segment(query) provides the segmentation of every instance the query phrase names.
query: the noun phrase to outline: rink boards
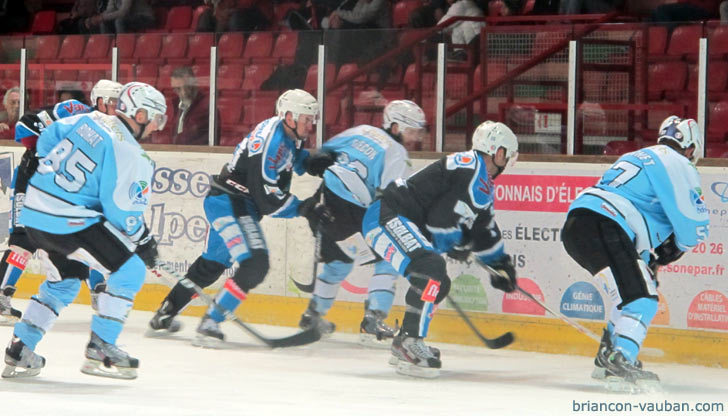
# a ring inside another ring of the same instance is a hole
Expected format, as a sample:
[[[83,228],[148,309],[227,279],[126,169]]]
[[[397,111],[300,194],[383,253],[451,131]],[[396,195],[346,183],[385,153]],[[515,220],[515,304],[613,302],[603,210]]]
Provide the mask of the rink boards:
[[[609,312],[610,302],[602,287],[566,255],[560,241],[560,231],[569,204],[581,189],[594,183],[609,164],[522,161],[497,180],[496,188],[496,218],[518,271],[520,285],[550,306],[599,333]],[[661,269],[659,276],[660,308],[645,343],[653,352],[647,359],[728,367],[728,276],[725,251],[728,245],[728,176],[725,167],[701,167],[702,193],[694,202],[708,209],[711,222],[710,237],[675,264]],[[230,160],[230,153],[205,153],[166,151],[149,151],[157,166],[152,187],[153,195],[146,219],[159,243],[160,257],[184,273],[204,248],[208,227],[201,203],[209,187],[210,175],[217,173],[222,165]],[[470,315],[485,335],[492,337],[509,330],[515,332],[517,341],[511,348],[554,353],[593,355],[597,344],[520,295],[504,293],[491,288],[486,274],[476,266],[470,266],[448,260],[448,267],[453,283],[451,294]],[[311,282],[313,267],[313,239],[305,221],[265,218],[262,223],[270,253],[270,271],[266,279],[240,308],[239,315],[247,321],[295,327],[308,299],[289,281]],[[373,270],[368,265],[356,268],[343,284],[337,301],[329,316],[341,331],[356,332],[362,316],[368,278]],[[436,341],[475,345],[479,342],[445,301],[439,308],[430,330],[430,337]],[[0,152],[0,177],[3,202],[0,220],[9,216],[9,187],[12,169],[23,153],[19,147],[1,147]],[[171,284],[147,274],[147,283],[137,297],[134,308],[144,310],[155,310]],[[27,297],[33,294],[42,280],[40,263],[30,261],[24,278],[19,283],[18,296]],[[300,199],[312,195],[319,183],[318,177],[294,177],[292,190]],[[394,308],[388,320],[401,319],[407,282],[400,280]],[[426,165],[434,159],[413,159],[412,172]],[[202,314],[201,305],[186,309],[185,314]],[[88,302],[87,290],[82,290],[78,302]],[[7,230],[2,229],[0,237],[7,245]],[[210,289],[221,287],[223,278]]]

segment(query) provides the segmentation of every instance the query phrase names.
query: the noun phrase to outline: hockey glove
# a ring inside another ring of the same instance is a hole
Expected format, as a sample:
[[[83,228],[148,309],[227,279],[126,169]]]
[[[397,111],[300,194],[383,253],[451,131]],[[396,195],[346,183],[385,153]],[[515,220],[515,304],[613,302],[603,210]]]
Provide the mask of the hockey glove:
[[[447,252],[448,257],[456,261],[461,262],[468,262],[471,251],[467,248],[456,246]]]
[[[313,196],[302,201],[298,208],[298,215],[306,218],[312,231],[315,232],[321,227],[325,227],[333,223],[334,217],[329,209],[323,204],[319,202],[317,197]]]
[[[662,242],[663,243],[654,249],[655,253],[657,257],[655,261],[658,265],[667,265],[679,259],[683,256],[685,252],[679,249],[676,244],[675,239],[675,235],[671,234],[667,239]]]
[[[335,154],[330,152],[322,151],[310,156],[304,161],[304,165],[307,174],[314,176],[322,177],[326,169],[334,163],[336,156]]]
[[[157,243],[154,237],[150,234],[149,230],[145,225],[145,230],[139,241],[135,252],[143,261],[148,268],[151,269],[155,267],[158,261],[158,254]]]
[[[19,164],[19,168],[28,179],[35,173],[38,167],[39,162],[35,149],[27,149],[24,153]]]
[[[504,256],[495,261],[488,264],[496,273],[491,273],[490,277],[492,287],[503,291],[509,293],[514,291],[517,285],[516,278],[516,270],[512,263],[510,256],[504,254]]]

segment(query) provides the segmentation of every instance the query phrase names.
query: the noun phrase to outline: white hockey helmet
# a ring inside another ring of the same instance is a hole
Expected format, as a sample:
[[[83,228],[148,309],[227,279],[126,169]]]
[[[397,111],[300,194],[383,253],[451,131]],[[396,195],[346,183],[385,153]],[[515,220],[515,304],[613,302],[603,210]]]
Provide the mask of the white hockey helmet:
[[[426,126],[426,117],[424,111],[414,102],[407,100],[394,100],[387,104],[383,111],[383,129],[390,129],[393,123],[397,123],[401,131],[408,127],[416,129],[424,129]]]
[[[299,89],[290,89],[281,94],[276,103],[276,115],[283,119],[287,112],[291,112],[295,123],[298,122],[300,115],[311,115],[314,117],[314,121],[317,119],[319,111],[319,106],[315,97],[306,91]]]
[[[147,84],[139,82],[131,82],[124,85],[120,93],[116,111],[133,119],[138,111],[142,110],[146,111],[149,121],[157,121],[158,130],[162,130],[167,120],[166,112],[167,108],[165,99],[162,93],[153,87]]]
[[[478,151],[482,152],[488,155],[495,155],[500,148],[504,148],[506,152],[505,156],[509,160],[515,159],[518,153],[518,142],[516,137],[510,128],[501,122],[485,121],[478,126],[475,131],[472,138],[472,149]]]
[[[121,91],[123,86],[120,83],[105,79],[100,79],[94,86],[91,91],[90,96],[92,106],[96,107],[98,98],[102,98],[104,103],[108,104],[111,99],[117,100]]]
[[[701,157],[703,146],[703,137],[697,122],[693,119],[682,119],[673,115],[664,120],[661,125],[658,135],[658,143],[668,140],[677,144],[683,150],[689,149],[693,145],[695,149],[689,160],[694,163]]]

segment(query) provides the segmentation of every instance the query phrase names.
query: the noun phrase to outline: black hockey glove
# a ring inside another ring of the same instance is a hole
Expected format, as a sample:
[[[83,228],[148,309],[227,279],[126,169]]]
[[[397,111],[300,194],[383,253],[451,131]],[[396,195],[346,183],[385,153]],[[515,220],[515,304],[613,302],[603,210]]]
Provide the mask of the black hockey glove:
[[[154,237],[150,234],[149,230],[145,225],[145,230],[139,241],[135,252],[143,261],[147,267],[151,269],[155,267],[158,261],[158,256],[157,243]]]
[[[497,260],[488,264],[496,273],[491,273],[490,277],[492,287],[503,291],[509,293],[514,291],[517,285],[516,278],[516,270],[512,263],[511,256],[505,255]]]
[[[463,262],[468,262],[471,252],[469,248],[457,246],[447,252],[448,257],[456,261]]]
[[[335,154],[330,152],[322,151],[312,155],[311,155],[304,161],[304,165],[307,174],[321,177],[327,168],[333,164],[336,158]]]
[[[38,167],[39,163],[38,157],[36,155],[36,151],[33,149],[27,149],[22,156],[19,166],[19,168],[28,179],[35,173]]]
[[[317,232],[320,227],[325,227],[333,223],[334,218],[330,210],[323,204],[319,202],[317,196],[312,196],[302,201],[298,208],[298,215],[307,219],[310,227],[313,232]]]
[[[656,257],[655,262],[659,265],[667,265],[679,259],[683,256],[685,252],[679,249],[676,244],[674,234],[671,234],[667,239],[662,242],[663,243],[654,249]]]

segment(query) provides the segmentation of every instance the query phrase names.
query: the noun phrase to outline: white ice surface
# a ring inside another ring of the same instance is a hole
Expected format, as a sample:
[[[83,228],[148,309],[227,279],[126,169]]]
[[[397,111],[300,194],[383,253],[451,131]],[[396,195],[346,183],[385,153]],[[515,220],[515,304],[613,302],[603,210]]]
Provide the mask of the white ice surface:
[[[47,358],[46,366],[36,378],[0,380],[0,414],[13,416],[32,415],[129,415],[369,415],[554,415],[605,414],[601,412],[573,412],[573,401],[646,403],[681,402],[722,402],[728,412],[728,370],[700,367],[647,363],[649,369],[659,373],[666,393],[647,395],[620,395],[605,392],[602,384],[589,378],[592,367],[591,358],[459,346],[452,344],[433,344],[441,348],[444,366],[440,378],[433,380],[416,379],[398,375],[387,363],[388,351],[359,347],[353,334],[338,334],[328,340],[309,346],[268,351],[233,324],[227,323],[222,326],[231,342],[225,350],[200,349],[190,345],[198,318],[182,317],[185,326],[177,337],[164,339],[143,337],[151,312],[132,311],[119,342],[121,347],[140,359],[139,378],[129,381],[88,376],[80,372],[92,309],[83,305],[72,305],[62,312],[55,326],[38,345],[37,352]],[[267,335],[283,336],[293,333],[293,328],[258,326]],[[0,344],[11,338],[12,327],[0,327]],[[24,309],[26,301],[14,300],[15,306]],[[638,411],[606,414],[642,414]]]

